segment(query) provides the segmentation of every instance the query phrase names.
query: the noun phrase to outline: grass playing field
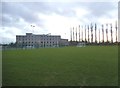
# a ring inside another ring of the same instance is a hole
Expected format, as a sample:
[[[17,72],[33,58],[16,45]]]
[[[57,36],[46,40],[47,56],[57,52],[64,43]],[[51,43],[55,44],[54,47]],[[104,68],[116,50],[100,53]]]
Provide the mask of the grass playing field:
[[[85,47],[79,47],[49,48],[32,49],[24,50],[7,50],[3,51],[3,78],[3,86],[11,86],[9,85],[18,86],[67,86],[113,86],[118,85],[118,47],[116,46],[87,46]]]

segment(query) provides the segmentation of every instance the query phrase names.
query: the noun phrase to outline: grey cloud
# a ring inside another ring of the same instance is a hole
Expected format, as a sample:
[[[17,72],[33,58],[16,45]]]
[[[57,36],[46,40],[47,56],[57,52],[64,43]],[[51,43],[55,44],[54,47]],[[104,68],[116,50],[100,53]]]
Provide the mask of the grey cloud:
[[[52,13],[54,13],[65,16],[75,16],[75,12],[73,11],[68,3],[64,4],[65,3],[59,3],[43,2],[23,2],[19,3],[15,2],[17,3],[13,2],[3,2],[2,5],[2,19],[3,17],[2,22],[3,26],[17,26],[15,27],[19,26],[17,27],[22,26],[15,23],[19,22],[19,19],[22,18],[27,22],[31,24],[31,23],[35,23],[37,25],[42,27],[44,26],[43,23],[44,25],[44,20],[40,19],[39,19],[37,14],[40,13],[46,14],[48,15]],[[18,19],[17,21],[15,20]],[[59,10],[60,9],[62,10]]]
[[[105,15],[110,11],[115,10],[113,9],[117,9],[116,6],[114,6],[112,2],[92,2],[90,3],[86,3],[87,6],[86,6],[88,10],[92,11],[91,12],[91,15],[98,17]],[[114,13],[113,12],[113,14],[114,14]]]
[[[10,15],[6,14],[3,14],[2,17],[2,25],[0,26],[6,27],[10,27],[23,28],[22,26],[24,25],[19,24],[20,20],[20,18],[14,17]]]
[[[41,13],[48,14],[48,15],[52,13],[54,13],[65,16],[74,16],[75,14],[75,12],[71,9],[71,5],[68,4],[70,3],[65,3],[51,2],[36,2],[32,3],[30,2],[28,3],[23,3],[23,4],[33,11],[35,11],[39,13]],[[62,10],[59,10],[60,9]]]
[[[75,11],[73,9],[74,7],[81,8],[85,9],[91,12],[91,13],[85,16],[86,17],[92,16],[95,17],[100,17],[104,15],[107,15],[107,13],[115,9],[117,9],[117,6],[114,5],[118,5],[113,2],[69,2],[65,3],[61,2],[63,3],[58,2],[60,3],[56,2],[52,3],[53,2],[49,3],[51,2],[44,4],[44,7],[46,7],[45,11],[47,11],[51,13],[54,12],[61,15],[66,16],[70,16],[68,17],[74,16],[75,18],[76,14]],[[59,10],[60,8],[61,10],[62,11]]]
[[[2,10],[3,16],[3,23],[7,25],[11,22],[17,22],[16,19],[23,18],[26,22],[31,23],[35,23],[40,26],[43,26],[44,21],[42,19],[38,19],[38,15],[36,14],[41,13],[46,14],[48,15],[52,13],[54,13],[64,16],[69,17],[73,16],[71,17],[76,17],[76,14],[74,10],[73,9],[74,7],[87,9],[87,10],[91,12],[91,13],[84,16],[86,19],[91,20],[92,20],[92,18],[102,17],[102,16],[107,14],[110,11],[114,9],[116,9],[114,5],[110,2],[66,2],[68,3],[60,2],[23,2],[19,3],[9,2],[4,2],[6,3],[2,3],[2,8],[3,6]],[[4,14],[8,14],[12,19],[12,20],[8,17],[4,16]]]
[[[14,20],[13,21],[17,18],[20,19],[18,18],[23,18],[26,22],[30,23],[34,23],[42,21],[39,19],[38,18],[37,14],[33,11],[32,11],[29,9],[24,5],[20,3],[19,3],[5,2],[7,3],[3,3],[2,7],[2,11],[3,15],[6,14],[12,17],[13,19],[10,21]],[[5,21],[4,20],[8,21],[7,20],[9,21],[11,19],[7,18],[9,19],[5,19],[4,15],[3,18],[4,23]]]
[[[51,12],[52,11],[58,14],[69,17],[74,16],[75,16],[75,11],[71,8],[75,7],[73,6],[74,4],[72,2],[73,5],[70,4],[72,3],[65,3],[61,2],[63,3],[51,3],[49,4],[51,8]]]

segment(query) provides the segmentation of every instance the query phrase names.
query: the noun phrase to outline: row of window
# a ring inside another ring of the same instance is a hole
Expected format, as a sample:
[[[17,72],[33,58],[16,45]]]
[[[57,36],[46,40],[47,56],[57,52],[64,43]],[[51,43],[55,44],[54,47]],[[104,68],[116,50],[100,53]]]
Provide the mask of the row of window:
[[[21,39],[17,39],[17,41],[38,41],[40,40],[36,40],[26,39],[27,40]],[[39,41],[58,41],[56,40],[52,40],[50,39],[51,40],[46,39],[48,40],[43,39],[45,40],[40,39],[42,40]]]
[[[50,43],[57,44],[59,42],[40,42],[42,45],[42,43]],[[34,42],[26,42],[22,42],[23,44],[32,43],[33,45]],[[35,43],[38,43],[40,43],[38,42],[36,42]]]
[[[29,41],[27,40],[31,41],[36,40],[36,41],[40,40],[42,41],[45,40],[43,41],[47,40],[48,41],[49,40],[51,40],[49,41],[54,40],[52,41],[57,40],[59,39],[25,39],[17,38],[18,41],[22,40],[23,41]]]
[[[54,46],[59,46],[57,45],[38,45],[39,47],[43,47]],[[18,46],[23,46],[27,47],[27,46],[31,47],[35,47],[37,45],[20,45]]]
[[[49,37],[51,36],[43,36],[45,37],[41,36],[37,37],[39,36],[35,37],[37,36],[32,37],[34,36],[17,36],[17,38],[26,38],[24,39],[29,38],[37,38],[37,39],[41,38],[45,38],[46,40],[46,38],[51,39],[49,38],[54,39],[59,38],[61,37],[53,36]]]
[[[28,42],[31,41],[31,42],[38,41],[59,41],[57,40],[32,40],[28,39],[30,40],[26,39],[28,40],[20,39],[16,41],[18,41]]]

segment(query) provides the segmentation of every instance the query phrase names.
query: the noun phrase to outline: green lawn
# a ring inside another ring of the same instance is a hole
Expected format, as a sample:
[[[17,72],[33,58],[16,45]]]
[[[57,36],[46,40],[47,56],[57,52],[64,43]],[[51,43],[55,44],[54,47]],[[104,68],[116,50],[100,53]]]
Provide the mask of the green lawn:
[[[118,47],[116,46],[89,46],[85,47],[76,47],[56,48],[47,48],[23,50],[7,50],[3,51],[3,86],[11,86],[9,85],[16,86],[65,86],[114,86],[118,85]]]

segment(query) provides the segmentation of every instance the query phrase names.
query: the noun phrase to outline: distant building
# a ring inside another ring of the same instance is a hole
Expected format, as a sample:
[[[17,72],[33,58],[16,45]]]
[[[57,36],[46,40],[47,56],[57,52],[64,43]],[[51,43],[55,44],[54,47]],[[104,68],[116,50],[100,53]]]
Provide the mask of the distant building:
[[[77,45],[77,47],[85,47],[86,45],[86,43],[84,42],[79,42]]]
[[[41,35],[37,35],[30,33],[26,33],[26,35],[16,35],[16,42],[18,47],[31,47],[29,48],[34,47],[32,48],[37,47],[58,47],[62,44],[64,46],[68,45],[68,40],[66,39],[61,39],[61,36],[57,35],[47,35],[43,34]]]
[[[61,39],[60,42],[60,46],[68,46],[69,44],[68,39]]]

